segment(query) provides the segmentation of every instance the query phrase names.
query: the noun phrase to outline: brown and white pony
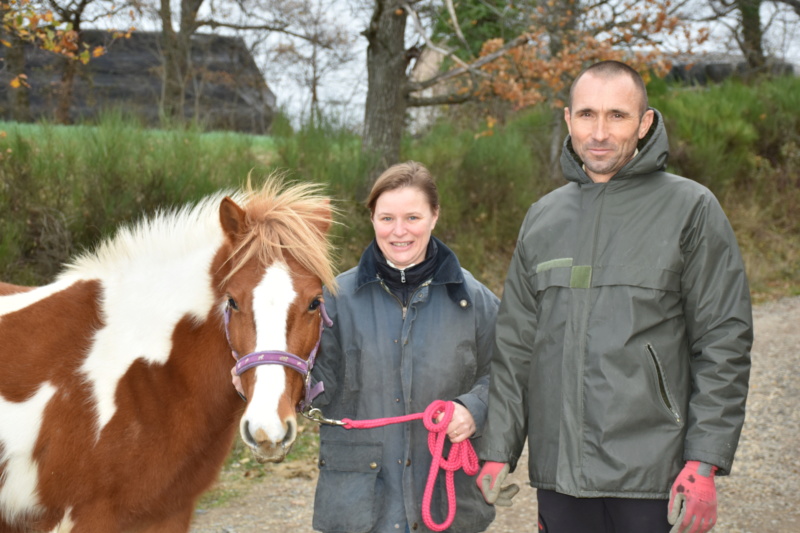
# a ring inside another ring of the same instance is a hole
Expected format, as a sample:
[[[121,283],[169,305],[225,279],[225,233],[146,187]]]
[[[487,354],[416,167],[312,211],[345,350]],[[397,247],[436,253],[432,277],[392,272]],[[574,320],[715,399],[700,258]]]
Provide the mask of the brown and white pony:
[[[63,533],[188,532],[196,500],[215,480],[232,445],[238,421],[242,437],[260,461],[282,461],[296,437],[296,408],[305,390],[302,374],[280,365],[260,366],[241,375],[248,403],[244,404],[231,385],[232,350],[242,354],[265,350],[280,350],[307,358],[319,339],[322,283],[334,284],[328,232],[331,222],[330,202],[311,184],[287,186],[270,179],[259,191],[249,186],[230,197],[220,193],[183,209],[162,213],[119,232],[94,252],[75,259],[50,285],[33,288],[0,283],[0,533],[42,531]],[[225,326],[226,309],[229,313],[229,343]]]

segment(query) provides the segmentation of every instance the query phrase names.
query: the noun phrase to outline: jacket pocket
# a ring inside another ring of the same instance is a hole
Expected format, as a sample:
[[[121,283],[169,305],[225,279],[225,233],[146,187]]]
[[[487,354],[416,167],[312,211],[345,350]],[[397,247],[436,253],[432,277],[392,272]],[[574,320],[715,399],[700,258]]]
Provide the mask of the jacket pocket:
[[[650,361],[651,367],[654,373],[661,401],[671,416],[677,424],[682,425],[683,421],[677,406],[666,379],[662,364],[652,344],[646,343],[645,348],[647,357]]]
[[[323,441],[320,446],[319,463],[319,476],[315,495],[313,525],[314,529],[329,532],[361,533],[370,531],[375,523],[382,501],[382,488],[378,478],[382,460],[382,443],[327,442]]]

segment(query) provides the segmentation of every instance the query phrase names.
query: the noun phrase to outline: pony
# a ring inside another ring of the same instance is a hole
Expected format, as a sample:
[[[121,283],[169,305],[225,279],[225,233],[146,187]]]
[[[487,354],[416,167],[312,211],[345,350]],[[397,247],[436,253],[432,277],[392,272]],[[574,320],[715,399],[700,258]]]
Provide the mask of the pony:
[[[231,385],[232,354],[278,349],[306,360],[318,346],[322,316],[322,284],[335,287],[331,244],[327,236],[335,212],[317,184],[287,184],[273,175],[258,189],[249,182],[237,192],[213,194],[196,203],[158,213],[126,227],[65,266],[50,285],[29,288],[0,282],[0,532],[143,533],[189,531],[197,498],[215,482],[238,432],[260,462],[284,460],[297,434],[296,409],[307,387],[300,373],[281,365],[262,365],[241,375],[245,404]]]

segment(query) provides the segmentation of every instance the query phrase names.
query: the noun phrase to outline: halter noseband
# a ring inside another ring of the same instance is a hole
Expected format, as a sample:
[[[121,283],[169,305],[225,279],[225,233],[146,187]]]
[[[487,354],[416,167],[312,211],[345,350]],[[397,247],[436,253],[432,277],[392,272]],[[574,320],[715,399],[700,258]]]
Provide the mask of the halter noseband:
[[[273,364],[279,364],[295,370],[304,377],[305,387],[305,394],[299,405],[298,410],[302,411],[311,406],[312,400],[324,390],[322,382],[318,382],[312,387],[310,381],[311,373],[319,347],[324,326],[332,327],[333,323],[326,311],[324,302],[320,300],[320,311],[321,319],[318,339],[307,360],[288,352],[277,350],[270,350],[255,352],[241,357],[231,344],[229,326],[231,311],[230,306],[226,305],[224,315],[224,323],[226,336],[230,347],[237,360],[235,367],[236,375],[239,376],[248,370],[260,365]]]

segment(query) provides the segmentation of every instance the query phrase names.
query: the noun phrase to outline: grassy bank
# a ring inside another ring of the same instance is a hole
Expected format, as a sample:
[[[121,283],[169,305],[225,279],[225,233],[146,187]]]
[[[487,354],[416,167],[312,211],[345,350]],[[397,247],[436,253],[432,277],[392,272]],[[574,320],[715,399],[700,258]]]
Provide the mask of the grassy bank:
[[[119,115],[109,115],[97,125],[71,126],[0,124],[0,280],[23,284],[45,284],[68,258],[124,224],[154,210],[193,201],[216,190],[235,188],[251,173],[256,180],[279,168],[291,178],[325,183],[344,214],[334,232],[342,269],[352,266],[371,237],[371,228],[362,202],[367,193],[367,174],[372,162],[361,157],[359,136],[330,124],[295,131],[285,122],[278,122],[271,137],[183,130],[147,131]],[[656,84],[650,87],[651,103],[664,113],[671,144],[670,171],[693,178],[709,187],[720,199],[736,231],[757,300],[800,292],[800,186],[800,78],[786,78],[750,85],[733,82],[708,88],[679,90]],[[546,158],[550,115],[547,110],[537,109],[519,113],[491,129],[492,135],[475,135],[482,128],[466,119],[441,120],[424,136],[404,140],[403,157],[424,162],[439,180],[443,209],[436,233],[455,249],[464,265],[499,293],[517,232],[527,207],[543,194],[562,184],[548,173]]]

